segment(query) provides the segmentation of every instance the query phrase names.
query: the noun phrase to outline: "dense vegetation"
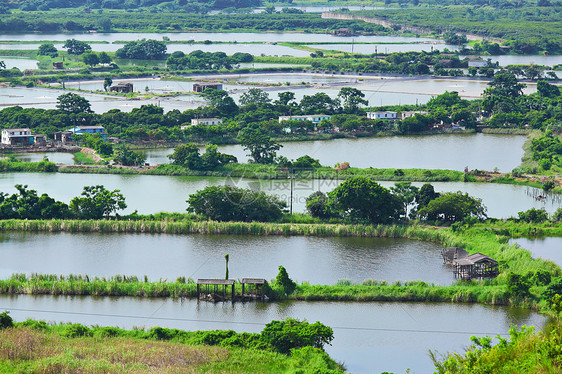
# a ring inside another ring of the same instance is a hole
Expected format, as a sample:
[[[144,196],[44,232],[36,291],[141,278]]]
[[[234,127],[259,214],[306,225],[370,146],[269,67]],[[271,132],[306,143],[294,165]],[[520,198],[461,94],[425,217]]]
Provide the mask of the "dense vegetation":
[[[488,3],[463,1],[463,5],[436,6],[426,7],[414,7],[407,9],[390,9],[361,12],[361,15],[371,15],[388,19],[400,25],[410,25],[430,28],[438,32],[451,31],[473,33],[507,40],[505,44],[511,48],[515,53],[530,54],[544,51],[550,53],[562,53],[562,47],[560,13],[562,8],[559,2],[539,1],[540,5],[536,7],[536,3],[524,2],[515,3],[505,1]]]
[[[3,16],[0,22],[0,32],[8,33],[19,32],[78,32],[90,30],[107,31],[151,32],[176,31],[207,31],[211,32],[230,31],[276,31],[303,30],[321,32],[347,27],[362,33],[382,33],[390,31],[381,26],[360,21],[353,21],[322,19],[320,14],[297,14],[291,13],[269,14],[224,14],[212,15],[190,14],[170,12],[163,13],[155,12],[126,12],[122,11],[96,12],[87,13],[80,9],[73,10],[42,12],[19,12]]]
[[[0,314],[0,372],[73,372],[77,370],[89,372],[133,373],[161,371],[166,372],[220,372],[247,373],[274,372],[329,373],[342,373],[342,368],[321,349],[334,338],[331,328],[317,322],[313,324],[292,319],[269,322],[261,333],[237,333],[232,330],[188,331],[158,327],[128,330],[115,327],[89,326],[78,324],[48,324],[44,321],[28,320],[21,322],[14,322],[7,312]]]

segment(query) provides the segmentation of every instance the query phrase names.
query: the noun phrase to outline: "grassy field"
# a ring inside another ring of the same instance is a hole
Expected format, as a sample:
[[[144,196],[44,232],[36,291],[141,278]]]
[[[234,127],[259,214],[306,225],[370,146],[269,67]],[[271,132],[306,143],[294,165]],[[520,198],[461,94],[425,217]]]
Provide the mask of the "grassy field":
[[[340,367],[325,353],[320,349],[309,347],[297,349],[289,356],[274,352],[265,348],[261,349],[236,347],[223,344],[219,346],[204,344],[206,332],[189,332],[157,328],[149,330],[124,330],[112,327],[88,327],[77,324],[48,325],[42,322],[28,320],[6,329],[0,329],[0,372],[5,373],[274,373],[341,373]],[[233,334],[245,337],[252,334]]]

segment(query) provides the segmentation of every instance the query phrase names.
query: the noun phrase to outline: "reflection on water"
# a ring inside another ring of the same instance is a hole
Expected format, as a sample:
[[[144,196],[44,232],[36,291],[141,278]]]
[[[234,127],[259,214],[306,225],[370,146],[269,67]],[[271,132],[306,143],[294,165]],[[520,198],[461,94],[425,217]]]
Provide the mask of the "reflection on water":
[[[509,243],[517,243],[522,247],[529,250],[534,258],[540,258],[552,261],[562,267],[562,237],[547,237],[545,238],[523,238],[511,239]]]
[[[400,303],[298,302],[262,304],[258,303],[209,303],[192,300],[177,300],[118,298],[15,296],[0,295],[0,310],[8,309],[16,322],[28,318],[131,328],[138,326],[159,326],[189,330],[230,329],[240,332],[259,332],[270,320],[281,320],[288,317],[321,322],[333,328],[335,340],[325,349],[334,359],[345,364],[348,371],[354,373],[406,372],[408,368],[417,373],[429,373],[434,369],[427,351],[432,350],[442,354],[450,351],[463,352],[471,335],[494,337],[499,334],[506,336],[512,324],[536,326],[540,330],[548,320],[537,313],[512,308],[467,304]]]
[[[270,279],[275,278],[279,264],[285,266],[292,279],[299,281],[308,281],[314,284],[335,284],[340,278],[362,283],[365,279],[416,281],[449,285],[453,280],[452,268],[442,264],[440,253],[442,247],[433,243],[409,240],[353,238],[280,237],[233,236],[121,234],[72,234],[68,233],[46,234],[2,233],[3,242],[0,254],[11,261],[0,264],[0,277],[5,278],[15,273],[84,274],[91,276],[111,276],[117,274],[135,275],[140,278],[146,275],[151,280],[166,278],[172,280],[179,276],[209,278],[221,278],[224,274],[224,253],[230,253],[229,270],[232,278],[257,277]]]

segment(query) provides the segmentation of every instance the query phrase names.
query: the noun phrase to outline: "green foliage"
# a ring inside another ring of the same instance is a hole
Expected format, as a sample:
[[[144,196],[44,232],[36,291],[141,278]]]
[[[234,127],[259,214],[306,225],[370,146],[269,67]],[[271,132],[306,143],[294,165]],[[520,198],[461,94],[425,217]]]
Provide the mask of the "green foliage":
[[[173,153],[167,157],[172,161],[173,164],[180,165],[193,170],[214,170],[230,163],[237,163],[237,158],[231,155],[218,152],[218,147],[215,145],[208,145],[204,154],[199,156],[199,149],[194,143],[187,143],[179,146],[175,148]]]
[[[126,59],[147,59],[149,60],[164,59],[167,49],[167,45],[163,42],[152,39],[143,39],[136,41],[132,41],[125,43],[124,47],[118,49],[115,53],[115,58]]]
[[[529,281],[526,276],[510,272],[507,278],[507,290],[509,295],[517,297],[526,297],[530,296],[530,286]]]
[[[71,93],[66,93],[68,94],[63,94],[57,97],[57,109],[66,112],[70,114],[87,113],[91,113],[91,107],[89,101],[81,96],[77,94]]]
[[[261,333],[261,339],[272,346],[275,350],[281,353],[289,354],[292,349],[310,346],[311,347],[322,349],[325,344],[330,344],[333,339],[333,332],[331,328],[319,322],[312,324],[305,321],[300,321],[292,318],[288,318],[284,321],[273,321],[267,324]]]
[[[145,157],[141,153],[133,151],[122,144],[115,147],[115,154],[114,161],[123,165],[128,166],[142,166],[145,162]]]
[[[54,45],[49,43],[44,43],[46,44],[42,44],[39,46],[37,54],[39,55],[50,56],[48,57],[54,58],[58,57],[58,52]]]
[[[13,326],[13,320],[10,315],[9,317],[9,312],[7,311],[3,311],[5,312],[0,313],[0,330],[2,329],[9,328]]]
[[[9,195],[0,191],[0,219],[41,219],[69,218],[71,215],[68,205],[53,199],[46,194],[37,197],[37,190],[28,190],[26,185],[19,184],[14,186],[19,191],[15,194]]]
[[[282,145],[272,140],[270,136],[266,134],[263,129],[253,126],[255,127],[246,127],[241,131],[239,136],[240,144],[250,153],[249,155],[255,163],[268,164],[274,162],[276,155],[276,151],[280,149]]]
[[[276,288],[279,288],[282,293],[286,296],[292,294],[295,290],[297,285],[294,281],[290,279],[287,271],[283,266],[279,266],[279,272],[276,278],[275,283]]]
[[[385,223],[390,222],[399,218],[402,211],[402,204],[398,198],[390,193],[391,192],[371,179],[360,177],[352,177],[342,183],[328,194],[332,211],[337,212],[343,216],[348,217],[354,220],[365,220],[374,223]]]
[[[86,43],[85,42],[74,39],[70,39],[66,40],[62,48],[67,49],[68,54],[79,55],[91,50],[91,46]]]
[[[204,52],[200,50],[195,50],[186,55],[186,54],[180,51],[176,51],[169,56],[166,62],[166,66],[171,69],[178,70],[211,70],[232,69],[234,64],[241,62],[249,62],[253,61],[253,56],[248,54],[239,52],[234,55],[229,57],[223,52]]]
[[[312,217],[324,219],[334,216],[330,210],[328,195],[320,191],[316,191],[307,197],[306,202],[306,210]]]
[[[267,195],[261,191],[256,191],[226,185],[224,186],[211,186],[190,195],[187,201],[189,206],[187,210],[194,213],[203,215],[211,219],[221,221],[259,221],[263,222],[274,221],[280,219],[286,203],[277,199],[276,197]]]
[[[92,334],[91,330],[87,327],[78,323],[74,324],[69,324],[65,326],[65,331],[64,329],[63,336],[70,338],[74,338],[87,336],[91,336]]]
[[[241,95],[239,101],[241,105],[247,105],[252,104],[259,105],[263,105],[270,104],[271,100],[266,92],[261,89],[257,88],[250,88],[249,90]]]
[[[96,219],[109,218],[109,215],[127,207],[125,203],[125,197],[117,190],[109,191],[102,185],[97,185],[95,186],[85,186],[80,197],[73,198],[70,202],[70,209],[79,217],[83,219]]]
[[[562,207],[556,210],[552,217],[552,220],[555,222],[562,222]]]
[[[486,213],[487,208],[482,204],[482,200],[478,198],[474,198],[465,193],[459,191],[454,193],[446,193],[432,200],[425,206],[418,210],[417,214],[421,219],[428,220],[439,220],[447,222],[456,222],[461,221],[468,217],[475,217],[479,219],[487,218]]]
[[[99,58],[97,54],[93,52],[86,52],[81,55],[82,60],[85,64],[91,66],[89,67],[93,67],[96,65],[100,63]]]
[[[539,223],[544,222],[548,220],[548,213],[543,209],[545,208],[541,209],[532,208],[526,211],[518,212],[518,219],[525,222],[532,223]]]

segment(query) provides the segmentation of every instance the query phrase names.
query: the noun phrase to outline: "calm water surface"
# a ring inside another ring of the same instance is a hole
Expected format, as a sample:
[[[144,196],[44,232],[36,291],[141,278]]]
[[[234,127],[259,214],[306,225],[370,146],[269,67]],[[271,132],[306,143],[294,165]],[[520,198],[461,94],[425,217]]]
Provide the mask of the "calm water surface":
[[[48,160],[57,164],[74,164],[74,153],[56,152],[36,152],[34,153],[16,153],[10,154],[22,161],[27,162],[37,162],[42,161],[46,157]],[[0,154],[0,159],[7,158],[10,156],[7,154]]]
[[[562,267],[562,237],[547,237],[545,238],[535,238],[531,239],[527,238],[523,238],[511,239],[510,242],[519,244],[522,247],[529,250],[534,258],[541,258],[545,260],[550,260]]]
[[[324,40],[334,42],[351,43],[352,41],[350,37],[333,36],[329,34],[295,33],[212,33],[203,32],[201,33],[195,33],[95,33],[87,34],[81,33],[71,34],[48,34],[44,33],[38,34],[6,34],[0,35],[0,41],[37,41],[38,45],[42,41],[46,40],[63,42],[68,39],[75,39],[83,41],[99,41],[113,43],[117,41],[132,41],[139,40],[143,38],[161,40],[166,36],[172,41],[203,41],[208,40],[220,42],[236,42],[240,43],[249,42],[318,42]],[[380,42],[388,43],[427,42],[440,42],[438,39],[395,36],[358,36],[352,38],[357,42],[369,42],[373,43]]]
[[[501,171],[510,171],[519,164],[523,153],[522,147],[526,138],[522,136],[513,136],[482,134],[459,135],[411,136],[372,138],[341,139],[326,141],[286,142],[277,153],[294,160],[305,154],[319,160],[321,164],[331,166],[346,161],[353,167],[396,168],[421,168],[463,170],[467,166],[471,169],[492,170],[497,167]],[[166,163],[170,161],[166,156],[172,153],[174,149],[160,149],[146,152],[147,162],[153,164]],[[221,151],[236,156],[239,162],[244,162],[248,160],[247,152],[239,145],[220,146]]]
[[[239,332],[260,332],[265,324],[273,320],[282,320],[289,317],[307,320],[311,322],[319,321],[333,328],[335,340],[325,349],[334,359],[345,364],[350,373],[378,373],[385,372],[404,373],[409,368],[411,373],[430,373],[435,369],[428,355],[429,349],[443,354],[449,351],[463,352],[465,347],[470,345],[470,335],[495,337],[499,334],[506,334],[512,325],[531,325],[541,329],[547,322],[546,318],[528,310],[480,305],[413,303],[391,303],[295,302],[264,304],[254,303],[208,303],[191,300],[181,301],[154,299],[26,296],[12,296],[0,295],[0,310],[8,309],[15,320],[20,321],[28,318],[79,323],[90,325],[96,324],[132,328],[136,326],[159,326],[189,330],[232,329]]]
[[[272,279],[277,275],[279,265],[285,266],[292,279],[299,281],[308,281],[314,284],[335,284],[338,279],[350,279],[358,283],[368,279],[394,281],[422,280],[431,283],[450,285],[454,278],[451,267],[442,264],[440,253],[442,247],[433,243],[399,239],[336,238],[212,235],[124,234],[72,234],[68,233],[46,234],[0,233],[2,245],[0,251],[3,257],[11,259],[0,264],[0,277],[6,278],[15,273],[84,274],[91,276],[110,276],[118,274],[136,275],[141,279],[145,274],[152,280],[163,278],[175,280],[179,275],[196,278],[220,278],[224,276],[224,254],[230,253],[229,270],[230,276],[235,279],[249,277]]]

